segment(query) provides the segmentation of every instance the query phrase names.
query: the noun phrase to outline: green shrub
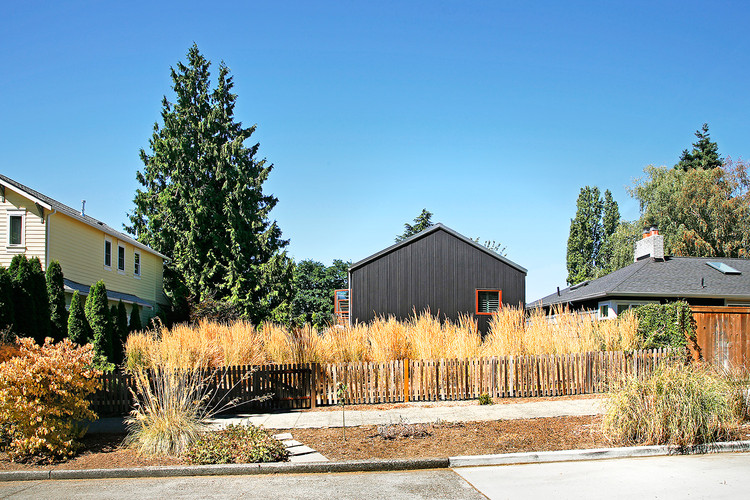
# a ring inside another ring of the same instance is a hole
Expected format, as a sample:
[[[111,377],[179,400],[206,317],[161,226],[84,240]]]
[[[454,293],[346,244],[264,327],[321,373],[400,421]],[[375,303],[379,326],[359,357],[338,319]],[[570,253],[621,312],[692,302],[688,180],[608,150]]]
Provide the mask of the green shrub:
[[[50,314],[50,333],[55,342],[67,337],[68,327],[68,314],[66,308],[64,290],[64,278],[61,267],[58,261],[52,261],[49,266],[46,273],[46,287],[49,300]]]
[[[640,380],[632,376],[626,377],[612,389],[605,404],[606,411],[603,420],[603,431],[610,439],[626,444],[670,444],[684,446],[703,444],[734,437],[742,416],[744,396],[740,385],[734,383],[711,367],[679,364],[673,364],[660,367],[651,375]]]
[[[78,347],[67,339],[55,344],[48,342],[41,346],[28,337],[19,341],[17,354],[0,364],[0,426],[2,430],[4,447],[13,461],[41,460],[49,461],[74,455],[77,447],[76,439],[80,438],[85,430],[80,425],[81,420],[93,420],[97,415],[90,410],[88,398],[100,385],[97,371],[91,368],[93,354],[91,346]]]
[[[108,300],[106,288],[104,282],[100,280],[95,283],[91,288],[85,304],[85,310],[86,318],[92,331],[94,348],[97,356],[109,362],[113,362],[113,337],[108,305]]]
[[[113,306],[114,312],[112,315],[113,326],[114,356],[114,363],[119,366],[124,360],[124,352],[125,344],[128,334],[128,318],[126,309],[124,304],[121,299],[118,303],[117,307]]]
[[[479,395],[478,401],[480,405],[490,405],[494,404],[492,399],[488,393],[483,393]]]
[[[32,297],[30,293],[31,288],[30,284],[32,280],[32,271],[28,260],[24,254],[18,254],[13,257],[9,268],[9,272],[12,282],[12,288],[14,312],[14,330],[20,336],[33,336],[34,332],[34,310]]]
[[[128,325],[128,332],[138,331],[142,330],[142,325],[140,315],[140,309],[139,305],[134,303],[132,306],[129,320]]]
[[[83,345],[88,343],[92,340],[90,327],[86,318],[83,302],[78,291],[74,291],[71,301],[68,319],[68,338],[73,342],[79,345]]]
[[[50,307],[44,270],[38,257],[32,257],[29,261],[29,265],[31,272],[29,284],[29,292],[32,298],[33,322],[33,328],[32,335],[40,345],[44,344],[46,338],[50,336]]]
[[[12,330],[14,322],[13,286],[9,272],[4,267],[0,266],[0,328],[10,330]]]
[[[267,430],[254,426],[230,425],[221,430],[203,433],[187,451],[184,457],[190,462],[196,464],[216,464],[269,462],[286,461],[289,453],[283,443],[273,437]]]
[[[643,343],[641,348],[648,349],[667,347],[682,348],[687,346],[689,342],[694,343],[696,339],[695,324],[689,304],[683,301],[664,304],[648,304],[637,307],[633,311],[639,320],[638,333]]]

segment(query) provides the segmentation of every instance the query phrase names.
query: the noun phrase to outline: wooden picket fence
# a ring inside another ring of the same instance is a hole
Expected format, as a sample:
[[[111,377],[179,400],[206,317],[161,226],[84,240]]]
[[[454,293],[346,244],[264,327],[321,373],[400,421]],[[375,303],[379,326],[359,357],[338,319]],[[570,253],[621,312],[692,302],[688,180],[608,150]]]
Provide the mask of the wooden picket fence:
[[[485,393],[493,397],[537,397],[588,394],[606,392],[609,383],[626,374],[645,376],[661,364],[678,359],[678,351],[665,349],[627,352],[593,352],[569,354],[514,356],[467,359],[413,360],[327,364],[280,364],[257,366],[237,366],[205,372],[204,379],[215,401],[236,401],[230,412],[305,408],[339,404],[338,383],[346,384],[346,404],[364,404],[475,399]],[[132,409],[132,397],[129,387],[134,387],[131,375],[116,372],[102,376],[103,388],[92,398],[93,408],[102,415],[124,415]],[[269,396],[263,401],[253,401],[260,396]]]
[[[339,381],[347,386],[346,404],[362,404],[475,399],[485,393],[493,397],[537,397],[588,394],[607,392],[608,384],[626,374],[633,374],[641,377],[652,372],[658,365],[677,359],[677,351],[663,349],[628,352],[594,352],[552,355],[513,356],[469,359],[403,360],[381,363],[349,363],[317,365],[314,383],[316,405],[333,405],[338,403],[337,388]]]

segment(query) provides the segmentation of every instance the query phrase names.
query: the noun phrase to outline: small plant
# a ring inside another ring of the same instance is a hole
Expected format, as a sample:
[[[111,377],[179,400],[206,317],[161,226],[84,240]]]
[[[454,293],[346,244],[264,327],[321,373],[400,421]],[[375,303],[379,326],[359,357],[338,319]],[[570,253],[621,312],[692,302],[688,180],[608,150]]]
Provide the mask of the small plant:
[[[743,412],[743,395],[740,387],[710,367],[672,364],[660,367],[652,374],[641,379],[631,376],[625,378],[611,390],[603,420],[603,431],[610,439],[627,444],[668,444],[687,446],[709,443],[724,439],[731,439],[735,434]]]
[[[203,464],[252,463],[286,461],[289,454],[283,443],[273,437],[270,433],[263,429],[252,425],[230,425],[221,430],[205,432],[200,435],[193,444],[189,446],[184,456],[190,463]]]
[[[401,417],[398,423],[390,423],[377,426],[377,433],[379,437],[385,440],[391,440],[399,438],[423,438],[431,435],[433,426],[430,424],[410,424]],[[439,421],[436,425],[440,425]]]
[[[488,393],[483,393],[479,395],[478,401],[479,405],[490,405],[494,404],[494,403],[491,397]]]
[[[24,338],[19,341],[17,355],[0,364],[0,427],[3,435],[3,444],[10,458],[15,461],[48,461],[67,458],[74,454],[78,446],[76,440],[82,436],[85,429],[79,423],[84,420],[93,420],[98,417],[89,407],[88,397],[100,387],[99,372],[92,367],[94,355],[91,345],[79,347],[66,339],[54,345],[49,337],[43,346],[36,344],[33,339]]]
[[[341,407],[342,411],[342,424],[343,440],[346,441],[346,437],[345,410],[346,399],[347,385],[339,381],[336,386],[337,397],[338,403]]]

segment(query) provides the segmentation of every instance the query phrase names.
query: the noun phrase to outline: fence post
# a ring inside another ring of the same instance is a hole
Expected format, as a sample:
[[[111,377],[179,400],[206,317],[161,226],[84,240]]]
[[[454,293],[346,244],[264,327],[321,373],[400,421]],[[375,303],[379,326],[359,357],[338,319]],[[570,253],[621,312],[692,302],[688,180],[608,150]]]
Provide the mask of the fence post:
[[[408,358],[403,360],[404,366],[404,401],[409,403],[410,398],[409,365],[410,362]]]
[[[309,392],[311,404],[310,406],[313,410],[317,405],[317,381],[318,363],[310,363],[310,388]]]

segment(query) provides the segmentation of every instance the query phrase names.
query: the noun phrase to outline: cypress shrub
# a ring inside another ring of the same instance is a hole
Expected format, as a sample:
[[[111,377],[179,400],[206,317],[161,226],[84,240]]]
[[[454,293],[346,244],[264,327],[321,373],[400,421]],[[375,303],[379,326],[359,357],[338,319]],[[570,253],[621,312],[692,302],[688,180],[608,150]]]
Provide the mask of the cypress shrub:
[[[29,262],[25,255],[19,254],[13,257],[9,269],[10,277],[12,281],[12,290],[14,313],[14,329],[19,336],[34,336],[34,314],[33,303],[30,291],[31,290],[32,272]]]
[[[0,330],[12,329],[14,322],[13,287],[13,284],[8,270],[1,266],[0,267]]]
[[[124,349],[128,334],[128,318],[126,309],[124,303],[120,300],[115,310],[115,314],[113,316],[115,349],[114,354],[115,364],[120,365],[124,360]]]
[[[57,260],[51,262],[47,270],[46,279],[47,294],[49,299],[50,315],[50,333],[52,337],[56,342],[61,340],[67,336],[68,328],[68,313],[65,306],[64,285],[64,278],[61,266]]]
[[[39,257],[34,257],[29,260],[31,275],[29,285],[29,291],[32,301],[33,336],[39,345],[43,345],[46,338],[50,336],[50,307],[44,270]]]
[[[112,362],[114,349],[112,326],[109,313],[107,292],[104,282],[100,280],[95,283],[91,288],[85,304],[85,313],[93,335],[93,341],[95,352],[100,359],[108,362]]]
[[[138,331],[142,330],[142,325],[140,315],[140,309],[139,305],[134,303],[131,310],[128,329],[129,332]]]
[[[90,327],[86,318],[83,301],[79,295],[78,291],[74,291],[71,301],[70,308],[68,315],[68,338],[73,342],[79,345],[84,345],[92,341]]]

